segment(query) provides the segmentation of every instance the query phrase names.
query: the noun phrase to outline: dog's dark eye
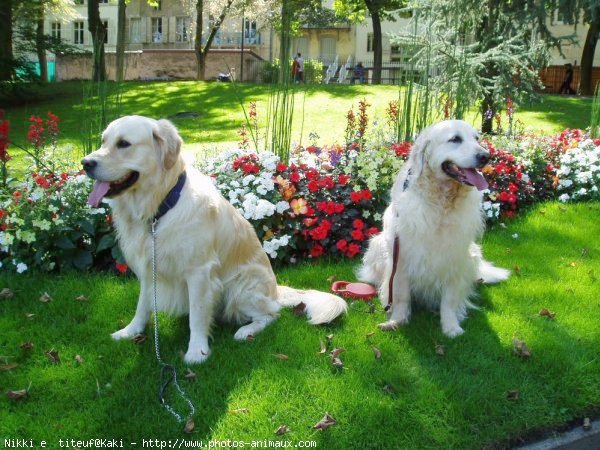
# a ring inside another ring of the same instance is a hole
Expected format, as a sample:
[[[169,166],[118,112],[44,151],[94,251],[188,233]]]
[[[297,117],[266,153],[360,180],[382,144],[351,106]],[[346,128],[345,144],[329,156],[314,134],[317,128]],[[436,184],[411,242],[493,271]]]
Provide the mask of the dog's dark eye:
[[[448,142],[455,143],[455,144],[459,144],[463,142],[463,138],[457,135],[450,138]]]
[[[122,139],[117,142],[116,147],[122,149],[122,148],[126,148],[130,146],[131,144],[127,141]]]

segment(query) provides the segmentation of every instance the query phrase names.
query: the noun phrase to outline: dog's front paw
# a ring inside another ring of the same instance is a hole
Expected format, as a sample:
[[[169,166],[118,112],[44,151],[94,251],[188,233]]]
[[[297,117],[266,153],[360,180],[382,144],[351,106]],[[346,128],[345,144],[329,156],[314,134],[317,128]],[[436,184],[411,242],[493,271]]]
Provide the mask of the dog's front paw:
[[[184,357],[184,361],[188,364],[198,364],[202,363],[207,360],[210,355],[210,348],[203,349],[199,347],[189,348],[187,352]]]
[[[387,322],[381,323],[378,326],[379,329],[383,331],[394,331],[399,328],[402,324],[398,321],[394,320],[388,320]]]
[[[457,337],[463,334],[464,330],[458,325],[454,325],[450,326],[442,326],[442,330],[444,334],[448,337],[453,338]]]
[[[134,328],[128,325],[122,329],[115,332],[111,334],[111,337],[115,340],[131,339],[132,338],[141,333],[143,330],[134,329]]]

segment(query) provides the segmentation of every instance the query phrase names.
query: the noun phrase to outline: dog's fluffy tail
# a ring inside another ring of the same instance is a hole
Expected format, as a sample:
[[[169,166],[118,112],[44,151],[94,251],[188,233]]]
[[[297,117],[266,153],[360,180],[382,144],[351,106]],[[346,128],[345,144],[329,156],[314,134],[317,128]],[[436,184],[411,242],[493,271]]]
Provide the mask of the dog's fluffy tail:
[[[491,263],[485,260],[481,260],[479,264],[479,278],[483,283],[490,284],[495,284],[508,279],[511,273],[509,270],[501,268],[496,267]]]
[[[294,307],[302,303],[305,305],[305,311],[311,324],[318,324],[329,323],[347,311],[347,304],[343,299],[335,295],[329,293],[313,290],[300,290],[284,286],[278,286],[278,303],[286,307]]]

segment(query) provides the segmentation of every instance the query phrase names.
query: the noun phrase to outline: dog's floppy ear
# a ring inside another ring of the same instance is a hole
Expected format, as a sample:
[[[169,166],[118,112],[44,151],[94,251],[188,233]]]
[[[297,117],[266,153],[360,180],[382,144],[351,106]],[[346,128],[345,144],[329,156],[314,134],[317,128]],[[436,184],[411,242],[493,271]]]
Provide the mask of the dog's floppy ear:
[[[182,140],[173,124],[165,118],[157,121],[157,127],[153,132],[153,136],[160,153],[165,169],[169,169],[173,167],[178,159],[182,143]]]
[[[412,176],[416,178],[419,177],[423,169],[429,144],[430,144],[429,132],[429,128],[422,131],[417,138],[412,146],[409,158],[407,162],[411,170]]]

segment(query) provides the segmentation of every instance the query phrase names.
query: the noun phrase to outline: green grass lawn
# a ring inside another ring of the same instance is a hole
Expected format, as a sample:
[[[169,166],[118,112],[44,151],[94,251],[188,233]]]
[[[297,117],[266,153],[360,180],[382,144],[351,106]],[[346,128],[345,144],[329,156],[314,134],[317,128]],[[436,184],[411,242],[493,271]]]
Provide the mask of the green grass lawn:
[[[133,317],[139,284],[133,279],[99,274],[23,275],[0,273],[0,288],[12,288],[16,297],[0,302],[0,439],[22,437],[48,441],[48,448],[58,448],[58,439],[106,437],[140,443],[140,439],[267,440],[316,441],[322,449],[419,448],[439,449],[504,448],[542,430],[548,430],[600,412],[600,343],[598,280],[600,274],[599,203],[570,204],[547,203],[534,208],[519,219],[488,231],[483,242],[485,257],[515,272],[505,284],[480,287],[479,310],[472,310],[464,324],[466,334],[452,341],[441,333],[438,316],[430,311],[416,310],[410,324],[394,333],[379,332],[376,325],[384,319],[380,308],[370,315],[363,304],[354,304],[347,315],[332,326],[314,327],[287,311],[252,342],[233,341],[234,326],[215,326],[212,343],[213,354],[205,364],[191,368],[197,376],[194,380],[182,378],[186,368],[181,357],[188,340],[187,320],[160,316],[160,333],[163,358],[176,364],[182,384],[196,405],[195,430],[190,436],[157,404],[158,370],[151,339],[139,345],[129,342],[113,342],[109,335]],[[277,275],[282,284],[327,290],[329,277],[352,280],[356,262],[331,262],[280,269]],[[327,355],[319,355],[320,342],[333,335],[331,346],[344,348],[342,369],[333,368]],[[532,354],[527,360],[513,354],[514,338],[525,341]],[[312,428],[328,412],[338,423],[323,432]],[[4,391],[30,389],[26,399],[9,401]],[[57,350],[61,363],[51,363],[44,352]],[[291,430],[284,436],[274,435],[281,423]],[[54,300],[44,304],[37,299],[46,291]],[[556,313],[554,318],[539,316],[542,307]],[[507,399],[508,391],[518,391],[518,400]],[[33,342],[32,350],[21,350],[23,342]],[[373,346],[381,351],[381,359],[374,358]],[[444,355],[436,354],[436,345],[444,346]],[[288,360],[277,359],[275,354],[287,354]],[[80,294],[89,298],[84,302],[75,300]]]
[[[118,115],[139,114],[157,118],[170,118],[177,125],[184,140],[186,150],[198,153],[210,151],[223,146],[229,147],[240,140],[237,131],[245,121],[240,102],[247,107],[250,101],[257,101],[259,123],[264,125],[271,86],[258,85],[187,81],[177,82],[124,82],[121,87],[122,97]],[[314,132],[320,137],[319,144],[342,143],[346,124],[346,114],[351,107],[357,111],[358,101],[364,98],[370,104],[369,115],[371,120],[384,120],[386,108],[391,100],[398,100],[398,86],[347,85],[299,85],[297,89],[292,137],[293,142],[309,145],[309,133]],[[84,111],[84,92],[90,89],[86,82],[64,82],[49,85],[18,107],[7,108],[6,117],[11,123],[11,137],[17,143],[24,144],[31,114],[43,116],[50,110],[61,118],[60,146],[70,145],[74,150],[76,162],[80,157],[84,123],[89,118]],[[592,99],[586,98],[545,95],[540,97],[540,102],[519,106],[515,118],[520,120],[532,131],[548,133],[560,132],[565,128],[585,128],[589,126]],[[178,112],[195,112],[200,116],[191,118],[172,118]],[[474,124],[480,126],[480,119],[474,111],[466,119]]]

